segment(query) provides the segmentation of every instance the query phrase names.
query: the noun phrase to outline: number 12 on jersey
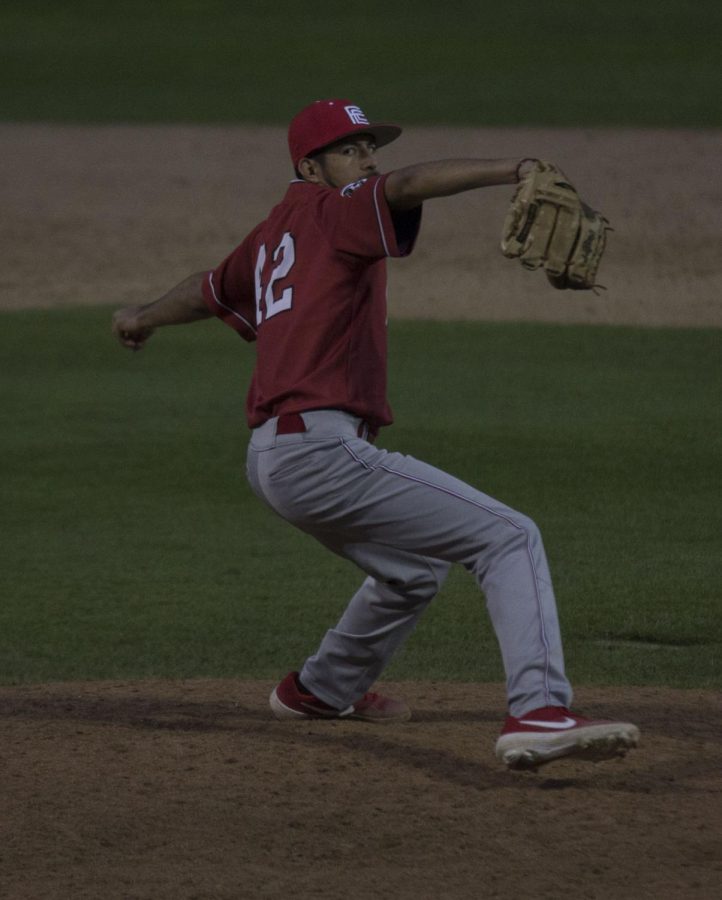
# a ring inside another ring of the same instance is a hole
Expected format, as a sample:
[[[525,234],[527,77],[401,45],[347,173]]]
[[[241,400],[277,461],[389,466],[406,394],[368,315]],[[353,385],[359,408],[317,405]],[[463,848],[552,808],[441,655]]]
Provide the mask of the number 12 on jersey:
[[[286,232],[272,254],[273,267],[265,291],[262,281],[262,273],[266,262],[267,254],[265,243],[260,245],[255,267],[256,325],[260,325],[265,318],[266,320],[279,313],[291,309],[293,301],[293,286],[289,285],[282,290],[279,296],[275,295],[274,290],[277,282],[288,276],[295,263],[295,242],[291,232]],[[265,317],[262,307],[265,301]]]

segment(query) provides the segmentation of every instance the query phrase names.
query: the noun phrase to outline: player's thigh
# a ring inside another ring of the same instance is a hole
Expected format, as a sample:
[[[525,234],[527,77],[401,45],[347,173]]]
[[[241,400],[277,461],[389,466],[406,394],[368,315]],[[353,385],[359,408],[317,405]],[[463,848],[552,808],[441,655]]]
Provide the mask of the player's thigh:
[[[535,526],[527,517],[465,482],[411,456],[379,449],[361,440],[344,440],[335,445],[320,448],[307,456],[305,466],[303,452],[274,461],[268,456],[265,462],[265,492],[274,508],[299,527],[316,534],[335,534],[337,541],[349,544],[376,544],[448,561],[465,563],[474,558],[482,546],[518,538],[522,541]]]
[[[364,493],[366,533],[376,542],[390,542],[393,546],[452,561],[466,562],[478,553],[479,548],[517,539],[524,543],[537,528],[528,517],[443,470],[408,455],[381,451],[370,455],[363,445],[356,447],[350,441],[344,448],[357,466],[368,467],[370,473]]]

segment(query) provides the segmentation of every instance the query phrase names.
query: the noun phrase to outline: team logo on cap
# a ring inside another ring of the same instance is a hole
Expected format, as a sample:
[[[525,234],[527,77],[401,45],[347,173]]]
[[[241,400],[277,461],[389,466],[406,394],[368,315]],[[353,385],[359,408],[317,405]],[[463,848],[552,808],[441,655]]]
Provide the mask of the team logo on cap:
[[[368,125],[369,123],[367,117],[359,107],[354,105],[344,106],[344,109],[353,125]]]

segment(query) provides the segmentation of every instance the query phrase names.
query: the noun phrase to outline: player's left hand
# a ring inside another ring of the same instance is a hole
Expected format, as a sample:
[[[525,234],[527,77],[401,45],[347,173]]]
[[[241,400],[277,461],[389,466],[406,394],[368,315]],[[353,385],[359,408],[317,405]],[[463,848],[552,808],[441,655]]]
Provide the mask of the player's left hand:
[[[140,307],[126,307],[115,312],[112,321],[112,330],[122,345],[134,351],[141,350],[154,331],[154,328],[142,325],[140,319]]]

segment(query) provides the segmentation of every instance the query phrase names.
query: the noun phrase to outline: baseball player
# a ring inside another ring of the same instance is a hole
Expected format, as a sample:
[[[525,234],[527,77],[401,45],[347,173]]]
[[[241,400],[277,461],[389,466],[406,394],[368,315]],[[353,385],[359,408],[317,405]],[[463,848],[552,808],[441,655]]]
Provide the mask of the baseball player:
[[[472,574],[483,592],[506,672],[508,714],[496,746],[497,757],[511,768],[532,768],[565,755],[598,760],[620,755],[638,742],[638,729],[630,723],[587,719],[570,711],[572,691],[565,674],[554,593],[540,532],[529,518],[446,473],[411,457],[375,446],[378,431],[393,421],[386,395],[386,257],[405,257],[413,251],[425,200],[488,186],[515,184],[536,161],[529,159],[459,159],[423,163],[380,174],[376,150],[400,136],[399,126],[370,123],[361,108],[346,99],[312,102],[291,121],[287,137],[295,175],[283,199],[217,268],[192,275],[156,302],[116,311],[112,328],[124,346],[137,351],[157,327],[216,316],[257,347],[257,360],[246,402],[251,436],[247,454],[247,475],[254,492],[278,514],[337,554],[353,561],[367,575],[337,624],[326,632],[315,652],[277,685],[270,698],[271,711],[280,719],[343,718],[385,723],[407,721],[411,712],[404,702],[369,690],[443,584],[451,565],[458,562]]]

